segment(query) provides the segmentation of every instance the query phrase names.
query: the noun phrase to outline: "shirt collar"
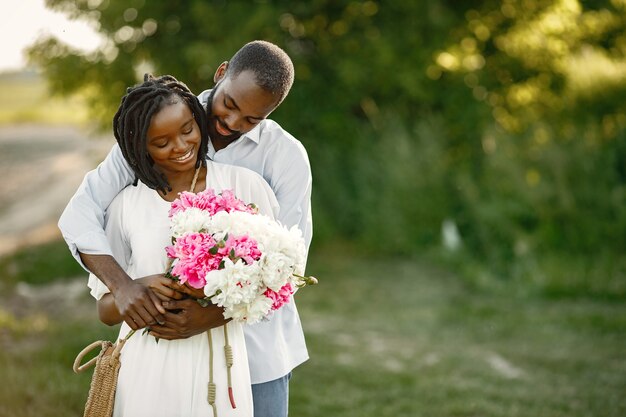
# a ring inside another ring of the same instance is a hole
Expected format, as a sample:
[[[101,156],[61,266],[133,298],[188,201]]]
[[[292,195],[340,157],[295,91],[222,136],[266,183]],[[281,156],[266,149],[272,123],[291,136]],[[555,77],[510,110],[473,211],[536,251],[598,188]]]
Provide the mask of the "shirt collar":
[[[265,118],[264,120],[260,121],[254,128],[242,136],[249,139],[258,144],[260,140],[260,136],[261,124],[264,123]]]

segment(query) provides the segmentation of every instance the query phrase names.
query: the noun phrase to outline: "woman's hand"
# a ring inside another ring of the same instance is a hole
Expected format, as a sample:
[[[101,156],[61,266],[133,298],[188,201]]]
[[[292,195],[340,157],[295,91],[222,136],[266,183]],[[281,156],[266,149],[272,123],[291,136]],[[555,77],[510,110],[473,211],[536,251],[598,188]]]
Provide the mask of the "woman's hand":
[[[206,297],[204,293],[203,289],[197,289],[190,287],[187,283],[183,284],[177,283],[179,282],[172,281],[173,283],[172,288],[181,293],[186,294],[191,297],[195,299],[202,299]]]
[[[178,290],[179,284],[161,274],[157,274],[136,279],[135,281],[153,290],[154,294],[162,301],[175,300],[181,300],[184,296],[183,292]]]

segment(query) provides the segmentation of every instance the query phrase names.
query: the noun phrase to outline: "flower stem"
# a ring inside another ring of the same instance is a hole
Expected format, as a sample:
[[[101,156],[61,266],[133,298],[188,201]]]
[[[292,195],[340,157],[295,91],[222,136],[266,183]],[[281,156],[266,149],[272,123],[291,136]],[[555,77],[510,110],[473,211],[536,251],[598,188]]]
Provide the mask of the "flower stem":
[[[319,282],[316,277],[312,276],[304,276],[293,273],[295,274],[292,275],[300,279],[300,281],[296,286],[300,288],[305,286],[308,285],[315,285]]]

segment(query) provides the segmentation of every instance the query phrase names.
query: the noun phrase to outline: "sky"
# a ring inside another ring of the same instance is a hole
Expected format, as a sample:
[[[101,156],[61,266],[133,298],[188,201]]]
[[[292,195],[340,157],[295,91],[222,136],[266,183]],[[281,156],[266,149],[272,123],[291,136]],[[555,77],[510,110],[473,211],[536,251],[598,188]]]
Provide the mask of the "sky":
[[[73,47],[88,51],[96,49],[100,44],[100,39],[96,33],[87,23],[80,21],[71,21],[62,14],[47,9],[44,4],[44,0],[21,0],[10,2],[10,7],[5,3],[0,14],[0,72],[18,70],[27,66],[22,51],[40,36],[47,34],[51,34]]]

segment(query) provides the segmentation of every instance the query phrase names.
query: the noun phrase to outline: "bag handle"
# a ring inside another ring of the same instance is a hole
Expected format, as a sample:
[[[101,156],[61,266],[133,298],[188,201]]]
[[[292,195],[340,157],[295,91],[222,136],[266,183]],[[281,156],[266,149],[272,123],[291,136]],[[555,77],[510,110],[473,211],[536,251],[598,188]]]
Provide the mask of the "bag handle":
[[[77,356],[73,364],[73,370],[76,374],[83,371],[94,365],[100,355],[93,358],[83,365],[79,365],[85,356],[95,348],[100,346],[103,352],[111,342],[99,340],[92,343],[83,349]]]
[[[103,352],[111,346],[115,346],[112,354],[113,358],[117,358],[119,355],[121,350],[125,343],[135,332],[135,330],[131,330],[125,338],[121,339],[114,345],[109,341],[101,341],[103,340],[96,341],[85,347],[77,356],[73,364],[73,369],[76,374],[83,371],[94,365]],[[101,353],[84,364],[80,365],[81,362],[88,353],[98,346],[101,346]]]

